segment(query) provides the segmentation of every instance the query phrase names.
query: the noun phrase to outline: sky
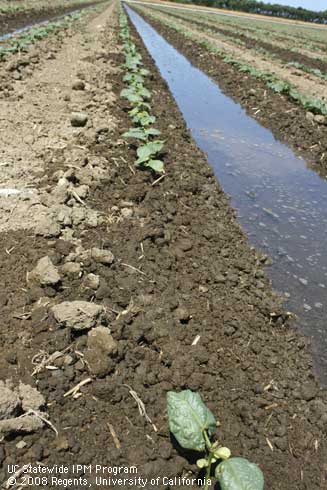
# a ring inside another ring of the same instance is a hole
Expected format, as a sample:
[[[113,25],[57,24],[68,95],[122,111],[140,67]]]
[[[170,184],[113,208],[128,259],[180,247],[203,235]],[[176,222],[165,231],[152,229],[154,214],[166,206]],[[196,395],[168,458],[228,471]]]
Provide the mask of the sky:
[[[301,7],[306,8],[310,10],[322,11],[327,10],[327,0],[271,0],[269,1],[267,0],[267,3],[273,3],[292,6],[297,7]]]

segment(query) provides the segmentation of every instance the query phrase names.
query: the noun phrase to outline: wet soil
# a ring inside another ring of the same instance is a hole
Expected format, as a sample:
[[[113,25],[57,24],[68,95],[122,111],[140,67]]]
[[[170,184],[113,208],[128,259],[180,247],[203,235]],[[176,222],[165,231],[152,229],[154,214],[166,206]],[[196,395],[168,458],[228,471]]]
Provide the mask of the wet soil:
[[[165,410],[165,395],[168,390],[188,388],[199,391],[221,424],[217,431],[218,439],[230,447],[235,455],[243,455],[259,464],[266,476],[266,489],[286,490],[322,490],[326,483],[327,440],[326,427],[327,393],[320,388],[313,374],[307,343],[289,324],[288,318],[272,291],[263,269],[264,258],[250,248],[230,206],[203,154],[195,145],[165,84],[133,29],[134,40],[152,74],[146,85],[153,93],[152,105],[158,126],[167,141],[164,158],[167,174],[159,181],[149,173],[133,170],[134,148],[122,141],[121,135],[130,125],[126,103],[118,97],[123,85],[119,68],[124,58],[109,34],[117,28],[115,22],[107,26],[101,38],[104,52],[89,56],[90,63],[101,64],[102,80],[92,77],[92,69],[85,74],[85,81],[93,84],[95,109],[101,113],[108,102],[101,90],[104,78],[118,100],[109,106],[119,122],[109,134],[105,130],[95,133],[81,130],[77,137],[84,156],[80,166],[95,153],[106,161],[108,175],[102,185],[94,185],[85,204],[102,212],[107,220],[95,229],[73,230],[85,248],[94,247],[111,250],[116,258],[112,265],[103,265],[89,258],[81,266],[82,274],[65,274],[57,287],[32,287],[26,283],[25,276],[42,256],[49,255],[60,270],[76,245],[62,239],[43,239],[27,231],[0,235],[2,316],[0,354],[0,378],[34,384],[46,398],[49,417],[59,433],[58,438],[50,427],[24,437],[15,435],[0,442],[1,480],[5,479],[7,465],[39,462],[47,466],[63,463],[71,469],[65,477],[84,477],[95,488],[109,488],[106,483],[95,485],[95,472],[73,472],[72,464],[126,466],[137,465],[139,477],[197,477],[194,455],[184,454],[170,441]],[[59,326],[49,310],[48,305],[78,299],[95,302],[106,307],[106,320],[117,346],[114,358],[99,351],[91,358],[87,345],[87,334]],[[57,369],[44,369],[33,377],[33,357],[40,352],[65,351],[65,355],[52,363]],[[84,278],[89,272],[100,276],[100,287],[95,291],[85,287]],[[131,388],[137,393],[157,430],[141,416]],[[81,388],[79,397],[64,396],[68,390],[87,377],[91,381]],[[65,166],[60,154],[48,162],[46,174]],[[147,484],[148,489],[186,488],[181,484]],[[121,488],[138,488],[135,483]],[[48,483],[41,488],[55,487]],[[198,343],[191,345],[199,334]]]
[[[314,122],[305,109],[297,105],[285,95],[276,94],[267,88],[265,83],[247,74],[241,73],[231,66],[225,63],[216,55],[210,53],[179,33],[142,12],[142,16],[178,50],[188,58],[194,65],[202,70],[218,83],[223,92],[241,104],[251,116],[258,120],[262,125],[270,129],[276,138],[287,144],[307,161],[311,168],[318,172],[322,177],[327,178],[327,127]]]
[[[327,73],[327,63],[317,59],[312,58],[303,54],[293,52],[288,49],[284,49],[267,42],[257,40],[239,32],[234,33],[227,29],[220,28],[208,23],[199,21],[189,17],[169,12],[170,11],[163,12],[171,17],[186,21],[190,24],[198,26],[201,28],[210,28],[211,31],[219,33],[230,38],[237,38],[244,42],[244,47],[247,49],[256,49],[261,48],[275,55],[280,60],[286,63],[293,62],[297,62],[302,64],[309,68],[318,69],[323,73]],[[151,9],[155,11],[158,9]]]
[[[82,9],[103,3],[103,0],[99,0],[95,1],[91,1],[87,3],[79,4],[78,3],[72,4],[66,7],[48,7],[41,10],[32,9],[27,12],[25,11],[18,11],[8,14],[0,15],[0,36],[11,33],[18,29],[19,29],[55,18],[62,15],[71,13],[77,9]]]

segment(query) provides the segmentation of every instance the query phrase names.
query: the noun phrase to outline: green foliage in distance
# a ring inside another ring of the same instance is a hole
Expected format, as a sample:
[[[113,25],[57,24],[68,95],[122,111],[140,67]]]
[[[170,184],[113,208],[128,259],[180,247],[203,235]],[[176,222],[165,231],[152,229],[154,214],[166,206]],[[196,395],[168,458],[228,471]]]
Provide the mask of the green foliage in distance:
[[[317,99],[302,93],[298,92],[292,84],[277,77],[273,73],[262,71],[240,60],[234,58],[222,49],[218,48],[205,38],[200,39],[195,37],[193,32],[180,25],[173,22],[169,19],[164,19],[153,14],[146,10],[147,15],[159,21],[190,39],[197,44],[213,54],[220,57],[226,63],[233,65],[239,72],[247,73],[255,78],[262,80],[266,83],[267,87],[276,93],[285,95],[308,111],[327,117],[327,106],[321,99]],[[321,73],[321,78],[323,78],[325,74]],[[313,74],[318,75],[318,71]],[[311,69],[309,73],[313,73]]]

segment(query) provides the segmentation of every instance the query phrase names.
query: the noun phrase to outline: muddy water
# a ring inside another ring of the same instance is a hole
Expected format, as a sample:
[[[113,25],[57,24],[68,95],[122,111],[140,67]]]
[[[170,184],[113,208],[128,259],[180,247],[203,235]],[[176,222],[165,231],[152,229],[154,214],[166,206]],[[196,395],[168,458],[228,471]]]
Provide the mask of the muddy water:
[[[238,211],[238,219],[253,245],[271,256],[273,263],[268,272],[276,289],[287,298],[286,307],[298,316],[298,324],[302,331],[312,339],[316,368],[322,380],[327,384],[327,183],[307,167],[304,161],[298,157],[286,146],[275,140],[272,133],[246,114],[240,105],[224,95],[216,84],[211,81],[204,73],[194,67],[135,12],[126,7],[128,13],[171,91],[199,147],[207,153],[209,161],[226,193],[230,195],[232,206]]]

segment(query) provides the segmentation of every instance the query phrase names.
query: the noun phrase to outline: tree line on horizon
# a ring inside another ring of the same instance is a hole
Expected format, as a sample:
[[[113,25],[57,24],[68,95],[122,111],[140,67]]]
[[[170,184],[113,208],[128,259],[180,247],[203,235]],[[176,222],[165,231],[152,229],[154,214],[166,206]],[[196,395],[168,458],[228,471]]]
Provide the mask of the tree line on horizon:
[[[172,0],[179,3],[187,3],[211,7],[223,8],[230,10],[236,10],[251,13],[271,16],[288,19],[325,24],[327,24],[327,10],[318,12],[300,7],[294,7],[277,4],[267,3],[255,0]]]

